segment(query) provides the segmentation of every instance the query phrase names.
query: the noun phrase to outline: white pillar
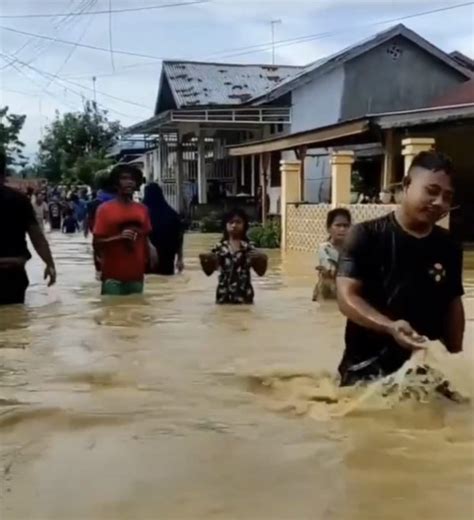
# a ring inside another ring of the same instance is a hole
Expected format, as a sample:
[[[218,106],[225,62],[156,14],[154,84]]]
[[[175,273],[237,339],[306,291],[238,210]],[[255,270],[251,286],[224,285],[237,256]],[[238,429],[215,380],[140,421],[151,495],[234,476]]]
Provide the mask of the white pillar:
[[[158,146],[153,151],[153,180],[159,183],[161,180],[160,149],[160,145],[158,142]]]
[[[245,156],[241,156],[241,161],[240,170],[241,168],[240,182],[241,186],[244,186],[245,184]]]
[[[301,161],[297,160],[296,161],[282,160],[280,161],[281,181],[281,249],[285,252],[287,243],[287,204],[301,201],[301,192],[300,185],[301,179],[300,175],[301,167]]]
[[[200,134],[198,138],[198,196],[199,204],[207,204],[207,184],[205,164],[205,140],[204,135]]]

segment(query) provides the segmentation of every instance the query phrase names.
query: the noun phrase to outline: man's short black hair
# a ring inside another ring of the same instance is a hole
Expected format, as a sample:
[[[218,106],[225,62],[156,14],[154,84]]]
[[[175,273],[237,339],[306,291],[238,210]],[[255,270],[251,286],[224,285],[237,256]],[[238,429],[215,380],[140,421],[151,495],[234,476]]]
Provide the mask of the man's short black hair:
[[[119,164],[114,166],[110,173],[110,179],[111,183],[115,188],[118,184],[119,180],[121,174],[125,173],[130,175],[134,178],[138,188],[142,184],[143,180],[143,175],[140,169],[134,165],[126,164]]]
[[[450,176],[454,174],[454,167],[451,158],[445,154],[434,150],[424,151],[417,154],[410,165],[409,174],[412,169],[417,168],[422,168],[434,172],[443,171]]]

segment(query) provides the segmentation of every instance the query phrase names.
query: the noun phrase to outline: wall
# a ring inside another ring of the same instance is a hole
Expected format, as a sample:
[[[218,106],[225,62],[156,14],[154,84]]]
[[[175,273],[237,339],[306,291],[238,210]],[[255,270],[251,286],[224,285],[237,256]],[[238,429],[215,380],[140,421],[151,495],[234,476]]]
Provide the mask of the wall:
[[[327,212],[333,208],[328,204],[287,204],[287,250],[303,251],[308,252],[316,252],[320,243],[327,240],[326,221]],[[380,217],[392,211],[395,207],[391,205],[348,205],[347,207],[351,212],[354,224],[360,222]]]
[[[341,103],[344,90],[344,67],[339,67],[318,78],[312,79],[311,74],[308,76],[307,83],[296,88],[292,91],[291,124],[291,133],[303,131],[336,123],[338,122],[340,115]]]
[[[397,37],[352,60],[344,65],[345,73],[345,81],[341,113],[341,119],[345,120],[362,116],[366,114],[400,110],[407,110],[426,106],[435,98],[443,94],[452,87],[466,80],[462,75],[403,37]]]

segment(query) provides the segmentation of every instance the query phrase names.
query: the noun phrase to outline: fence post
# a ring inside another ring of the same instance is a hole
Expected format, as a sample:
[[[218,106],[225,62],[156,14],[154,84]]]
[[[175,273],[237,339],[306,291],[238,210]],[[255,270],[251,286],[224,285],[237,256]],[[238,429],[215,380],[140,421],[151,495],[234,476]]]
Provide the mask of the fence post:
[[[351,184],[352,166],[354,162],[354,151],[338,151],[336,152],[332,152],[331,159],[331,193],[332,191],[331,200],[332,206],[336,207],[342,204],[351,204]]]
[[[301,161],[297,160],[280,160],[281,182],[281,249],[286,251],[287,239],[287,204],[301,201],[300,177]]]

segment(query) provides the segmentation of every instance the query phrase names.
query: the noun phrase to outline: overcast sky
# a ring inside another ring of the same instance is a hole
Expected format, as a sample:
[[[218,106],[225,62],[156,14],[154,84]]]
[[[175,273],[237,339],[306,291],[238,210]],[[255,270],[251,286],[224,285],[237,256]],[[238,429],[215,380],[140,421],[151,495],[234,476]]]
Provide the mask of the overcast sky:
[[[8,105],[12,112],[27,114],[27,119],[22,137],[26,144],[29,156],[35,152],[42,128],[53,118],[56,110],[62,112],[80,108],[84,98],[92,98],[92,76],[96,75],[97,101],[126,126],[152,116],[161,64],[159,59],[114,54],[112,63],[111,53],[77,47],[8,31],[4,27],[109,49],[111,35],[113,49],[163,58],[251,63],[271,63],[271,20],[280,20],[274,27],[276,42],[308,35],[326,34],[305,42],[276,44],[276,62],[283,64],[306,64],[398,23],[393,20],[432,10],[465,3],[460,0],[361,1],[355,0],[216,0],[188,5],[113,14],[110,21],[108,14],[73,16],[11,18],[12,15],[49,14],[108,10],[110,0],[0,0],[0,44],[1,105]],[[399,20],[445,51],[459,50],[474,57],[474,8],[473,4],[445,11]],[[111,0],[112,10],[190,2],[194,0]],[[123,99],[114,99],[103,94]]]

